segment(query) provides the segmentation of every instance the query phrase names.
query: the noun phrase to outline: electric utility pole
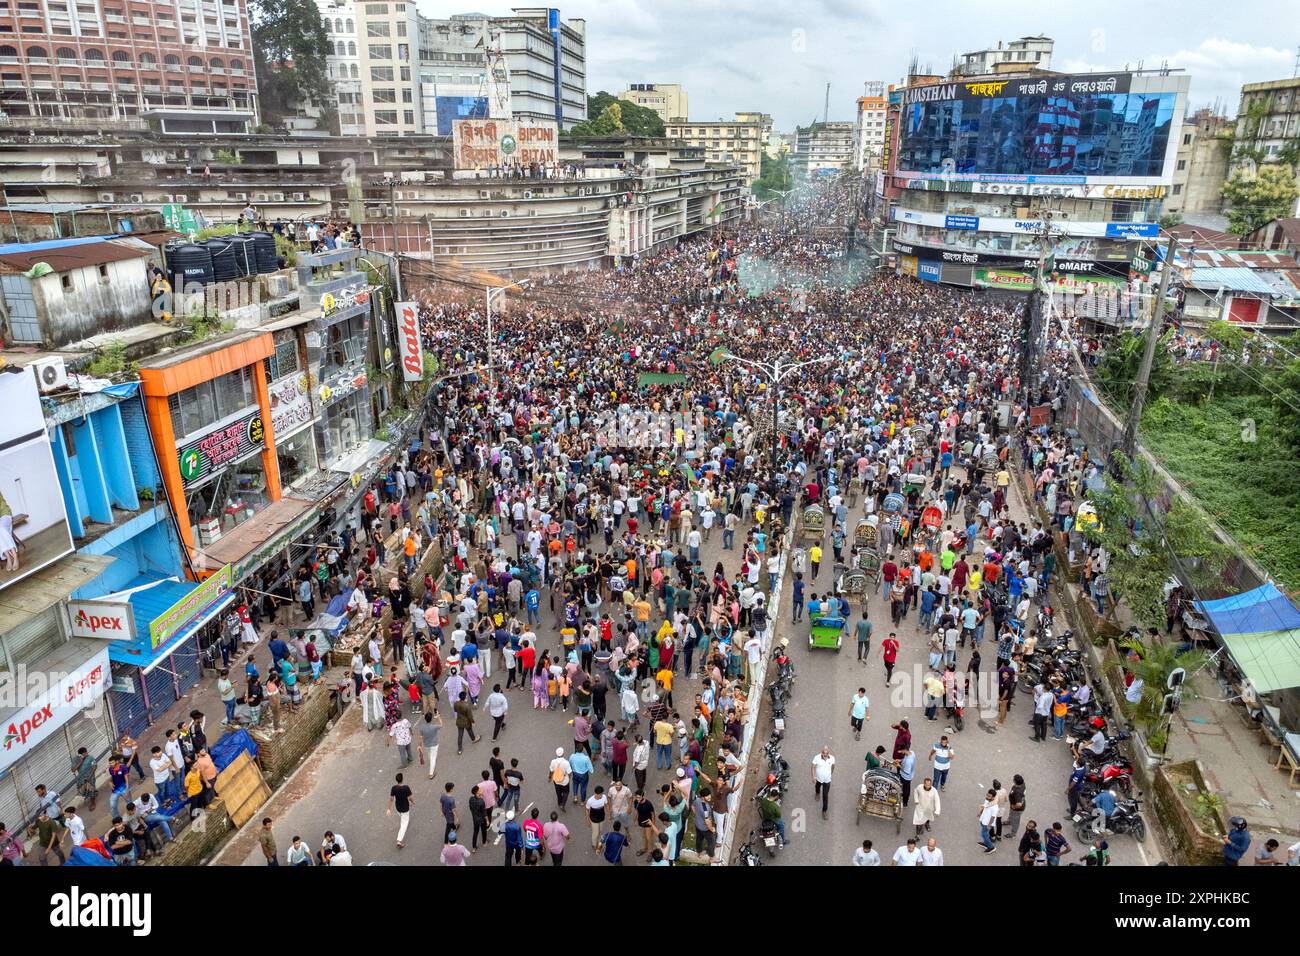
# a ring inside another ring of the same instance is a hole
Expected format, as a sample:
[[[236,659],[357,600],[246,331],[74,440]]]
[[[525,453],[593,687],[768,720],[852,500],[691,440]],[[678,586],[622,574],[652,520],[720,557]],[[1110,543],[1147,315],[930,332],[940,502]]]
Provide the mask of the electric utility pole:
[[[1177,244],[1177,238],[1169,234],[1167,252],[1164,260],[1159,289],[1150,317],[1144,354],[1138,377],[1135,383],[1132,402],[1126,422],[1122,442],[1123,453],[1131,460],[1135,451],[1136,438],[1156,351],[1161,336],[1165,300],[1174,266]]]
[[[1037,393],[1045,331],[1048,294],[1045,288],[1044,280],[1048,260],[1052,258],[1054,267],[1054,247],[1051,222],[1054,215],[1054,210],[1044,210],[1041,215],[1040,250],[1035,276],[1034,290],[1028,298],[1023,328],[1021,365],[1022,373],[1022,387],[1026,396],[1026,409],[1034,400]]]

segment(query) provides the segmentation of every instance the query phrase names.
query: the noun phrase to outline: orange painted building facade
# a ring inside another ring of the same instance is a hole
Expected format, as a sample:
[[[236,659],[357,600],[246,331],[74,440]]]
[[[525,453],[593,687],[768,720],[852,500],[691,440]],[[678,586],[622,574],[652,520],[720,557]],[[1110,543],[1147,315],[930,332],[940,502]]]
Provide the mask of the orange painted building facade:
[[[199,489],[210,486],[241,462],[247,471],[259,470],[265,482],[256,492],[266,505],[281,500],[281,487],[264,360],[275,350],[271,333],[237,333],[223,342],[204,343],[149,359],[140,369],[145,406],[168,498],[179,520],[182,539],[197,567],[205,567],[200,555],[205,542],[196,539],[192,507]],[[179,396],[210,382],[227,381],[232,372],[254,402],[243,406],[236,417],[218,415],[212,421],[178,420]],[[228,507],[225,516],[214,517],[220,529],[227,517],[239,524],[245,509],[239,509],[235,518]],[[252,460],[255,453],[260,460],[260,470]]]

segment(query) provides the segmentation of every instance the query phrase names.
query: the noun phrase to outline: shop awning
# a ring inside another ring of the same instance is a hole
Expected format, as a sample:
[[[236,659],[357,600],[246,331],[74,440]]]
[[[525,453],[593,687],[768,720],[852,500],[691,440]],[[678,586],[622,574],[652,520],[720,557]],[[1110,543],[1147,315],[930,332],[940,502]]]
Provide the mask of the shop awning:
[[[329,470],[346,474],[350,474],[360,470],[373,461],[386,453],[390,447],[390,443],[375,439],[371,439],[366,443],[350,453],[341,457],[329,466]]]
[[[1218,600],[1197,603],[1197,607],[1220,635],[1237,665],[1259,694],[1300,686],[1300,612],[1290,600],[1270,582],[1257,588]]]
[[[115,642],[110,648],[110,660],[141,667],[146,673],[164,661],[179,647],[189,640],[206,624],[220,614],[235,601],[235,592],[229,592],[156,649],[151,647],[150,625],[154,620],[168,611],[200,585],[171,577],[133,590],[129,594],[129,602],[133,608],[136,624],[135,640],[131,642]]]

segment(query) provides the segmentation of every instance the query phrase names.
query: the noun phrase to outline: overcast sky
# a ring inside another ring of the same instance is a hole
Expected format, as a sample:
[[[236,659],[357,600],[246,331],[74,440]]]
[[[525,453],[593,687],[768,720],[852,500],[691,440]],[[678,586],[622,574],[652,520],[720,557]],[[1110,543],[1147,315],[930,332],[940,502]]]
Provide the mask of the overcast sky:
[[[733,0],[558,0],[562,18],[587,20],[588,90],[617,92],[631,82],[678,82],[688,91],[691,119],[729,118],[737,110],[760,110],[773,114],[776,130],[787,131],[822,116],[826,83],[830,82],[830,119],[851,120],[864,80],[901,81],[912,55],[936,72],[946,72],[955,54],[982,49],[1026,35],[1044,34],[1055,39],[1053,69],[1078,72],[1167,65],[1190,73],[1192,109],[1220,100],[1229,115],[1235,115],[1241,83],[1292,77],[1300,38],[1300,0],[1088,0],[1084,2],[1001,0]],[[421,12],[436,17],[462,12],[507,13],[513,4],[478,0],[421,0]]]

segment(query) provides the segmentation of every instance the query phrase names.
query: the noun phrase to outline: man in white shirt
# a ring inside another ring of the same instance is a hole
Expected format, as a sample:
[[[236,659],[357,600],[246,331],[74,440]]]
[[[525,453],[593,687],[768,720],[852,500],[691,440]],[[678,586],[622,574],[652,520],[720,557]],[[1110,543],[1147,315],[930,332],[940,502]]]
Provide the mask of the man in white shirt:
[[[820,795],[822,802],[822,816],[824,820],[827,816],[829,793],[835,759],[827,746],[823,746],[819,754],[814,756],[811,768],[815,797]]]
[[[881,862],[879,855],[872,847],[872,841],[866,839],[859,848],[855,849],[853,856],[852,863],[855,866],[880,866]]]
[[[936,866],[940,867],[944,865],[943,852],[937,847],[935,838],[929,838],[925,847],[920,850],[920,866],[927,867]]]
[[[917,847],[916,837],[908,838],[906,845],[899,847],[893,856],[891,866],[921,866],[921,854]]]

